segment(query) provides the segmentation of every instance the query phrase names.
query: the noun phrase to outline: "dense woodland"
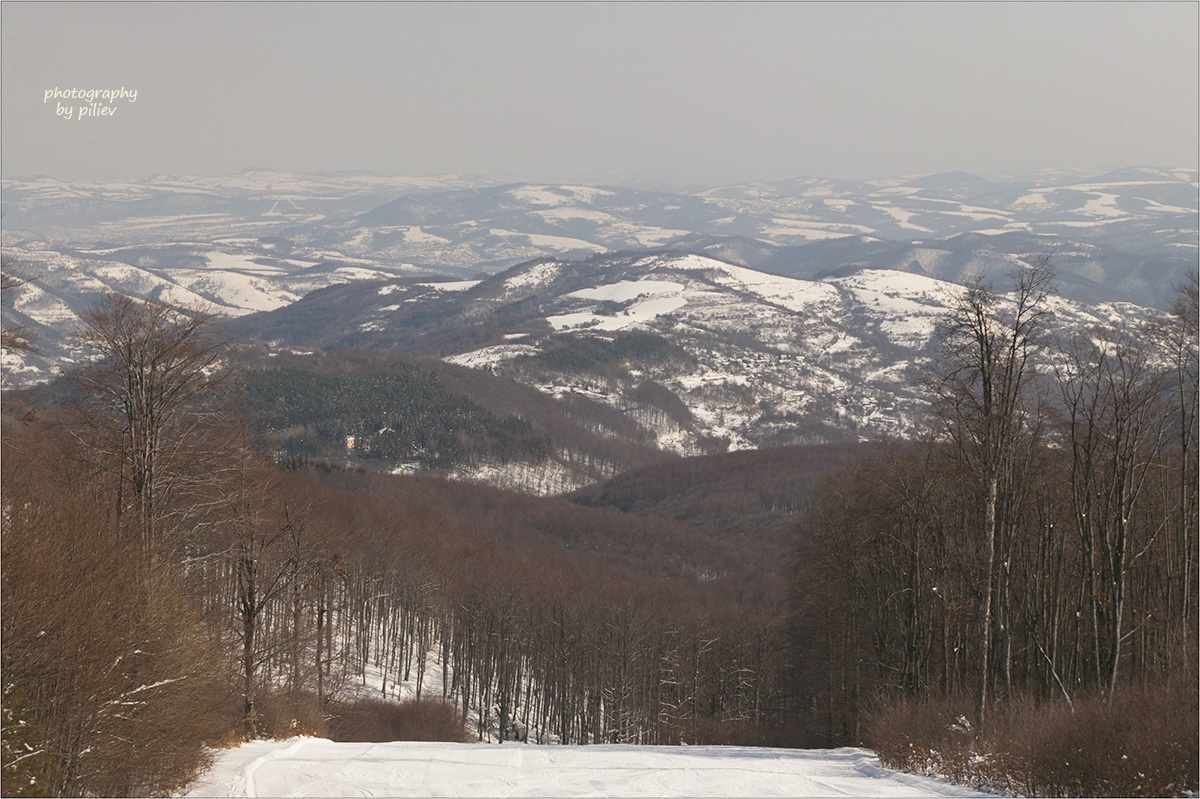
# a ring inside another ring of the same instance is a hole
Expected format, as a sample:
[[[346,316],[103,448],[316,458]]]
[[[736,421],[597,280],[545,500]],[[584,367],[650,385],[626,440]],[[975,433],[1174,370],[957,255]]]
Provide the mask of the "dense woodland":
[[[243,373],[242,385],[246,417],[276,459],[295,459],[385,469],[399,466],[418,467],[423,473],[448,474],[463,466],[521,464],[541,484],[555,484],[555,472],[570,471],[575,480],[596,481],[628,470],[675,457],[654,447],[653,436],[627,413],[669,415],[659,406],[666,403],[649,380],[637,387],[623,407],[615,408],[576,393],[553,397],[513,379],[428,358],[407,358],[386,350],[277,350],[239,341],[232,354]],[[660,385],[661,392],[681,405],[676,397]],[[579,485],[571,480],[555,494]]]
[[[787,448],[655,463],[569,497],[541,499],[430,477],[398,476],[287,457],[264,427],[330,439],[388,428],[413,431],[409,453],[443,453],[439,439],[473,447],[565,446],[554,431],[583,436],[566,422],[517,424],[513,408],[465,401],[454,389],[477,378],[389,364],[378,382],[331,367],[292,397],[288,375],[237,364],[231,344],[207,314],[109,295],[85,315],[80,339],[94,354],[45,400],[6,398],[3,443],[3,794],[8,795],[149,795],[177,789],[204,765],[205,746],[296,733],[397,735],[392,704],[350,702],[344,688],[363,684],[386,700],[401,682],[415,683],[422,710],[403,735],[567,743],[873,745],[899,766],[927,765],[905,755],[930,742],[897,739],[887,720],[942,701],[978,748],[1011,706],[1117,707],[1137,690],[1165,695],[1183,685],[1185,720],[1195,718],[1197,591],[1197,284],[1186,284],[1171,315],[1145,331],[1094,330],[1064,342],[1048,337],[1048,271],[1044,263],[1020,277],[1011,294],[972,285],[938,330],[937,358],[924,378],[935,400],[925,441]],[[1179,775],[1144,792],[1196,790],[1195,752],[1164,734]],[[1072,776],[1038,790],[1063,793],[1097,792]],[[313,419],[344,420],[352,410],[359,428],[320,427]],[[34,346],[17,331],[6,331],[5,346]],[[289,417],[300,402],[315,404],[303,417]]]
[[[414,462],[427,467],[451,467],[477,457],[489,457],[502,463],[518,457],[541,462],[549,455],[549,440],[535,435],[530,424],[520,417],[498,418],[473,401],[447,391],[434,375],[399,363],[383,374],[368,378],[328,376],[290,367],[251,371],[245,379],[245,407],[248,415],[269,429],[282,432],[280,448],[286,458],[327,456],[345,449],[357,451],[366,457],[392,462]]]

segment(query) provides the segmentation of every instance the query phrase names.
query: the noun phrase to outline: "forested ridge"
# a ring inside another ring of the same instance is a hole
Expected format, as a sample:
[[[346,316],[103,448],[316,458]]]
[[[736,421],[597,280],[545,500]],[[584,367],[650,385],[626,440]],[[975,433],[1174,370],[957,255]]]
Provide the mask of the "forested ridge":
[[[578,394],[553,397],[508,378],[435,360],[403,357],[391,351],[278,351],[241,341],[232,354],[242,373],[240,382],[245,415],[273,458],[389,471],[400,468],[425,474],[460,475],[473,469],[520,464],[539,484],[550,485],[558,471],[572,472],[571,480],[594,479],[675,457],[658,449],[646,430],[619,410]],[[661,398],[631,400],[654,408]]]
[[[270,429],[283,432],[280,445],[285,458],[325,456],[346,449],[360,452],[366,457],[391,462],[413,461],[428,467],[451,467],[475,457],[491,457],[502,462],[521,457],[537,462],[549,456],[549,440],[535,435],[529,423],[517,416],[500,419],[469,399],[447,392],[434,376],[399,363],[385,374],[367,378],[331,377],[289,367],[254,371],[247,375],[245,404],[247,414]]]
[[[1182,286],[1173,314],[1143,331],[1092,330],[1068,342],[1048,337],[1049,270],[1041,263],[1003,293],[975,283],[939,327],[936,362],[924,379],[934,401],[924,441],[798,447],[653,462],[633,447],[619,456],[641,468],[566,497],[538,498],[440,479],[342,467],[303,446],[343,446],[348,435],[432,464],[479,456],[533,458],[558,435],[589,436],[567,421],[521,417],[515,386],[478,401],[453,390],[476,380],[467,371],[380,361],[363,370],[324,355],[233,360],[235,348],[208,314],[109,295],[85,316],[81,337],[96,358],[76,368],[51,402],[5,398],[3,447],[3,791],[5,795],[151,795],[178,789],[204,766],[207,746],[300,733],[566,743],[874,745],[887,763],[1008,790],[1049,794],[1174,794],[1196,790],[1197,558],[1196,285]],[[388,704],[353,702],[343,689],[365,681]],[[399,682],[414,684],[420,703],[395,704]]]

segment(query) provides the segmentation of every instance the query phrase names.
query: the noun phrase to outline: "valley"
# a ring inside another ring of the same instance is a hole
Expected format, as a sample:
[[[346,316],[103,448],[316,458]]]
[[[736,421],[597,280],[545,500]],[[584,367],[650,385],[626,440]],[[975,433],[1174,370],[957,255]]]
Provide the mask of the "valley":
[[[126,794],[151,784],[184,791],[207,744],[240,741],[194,791],[307,791],[324,779],[355,786],[413,786],[409,738],[438,742],[437,757],[476,764],[453,789],[469,794],[514,768],[482,753],[515,737],[554,745],[574,770],[619,744],[632,783],[597,765],[586,786],[539,765],[545,780],[513,790],[621,790],[659,792],[698,784],[668,780],[660,745],[690,744],[688,767],[721,774],[756,751],[753,790],[790,792],[823,785],[892,795],[958,788],[886,772],[862,749],[832,749],[835,765],[770,747],[875,746],[887,765],[1003,791],[1046,778],[1035,753],[1010,760],[981,758],[954,736],[976,685],[1001,713],[1045,713],[1043,750],[1111,722],[1053,722],[1060,691],[1091,720],[1116,680],[1164,683],[1193,653],[1175,628],[1196,605],[1195,520],[1195,171],[1140,170],[988,180],[961,173],[867,183],[811,179],[688,190],[497,183],[465,176],[419,179],[248,172],[226,178],[157,178],[125,185],[5,180],[5,315],[35,346],[4,349],[5,632],[6,708],[19,722],[4,742],[8,780]],[[1109,739],[1107,786],[1195,784],[1176,761],[1132,748],[1145,734],[1132,726]],[[993,355],[1010,371],[1003,441],[978,433],[991,408]],[[1131,714],[1187,728],[1187,702],[1170,718],[1129,687]],[[72,675],[59,712],[36,699]],[[375,765],[333,773],[323,764],[344,757]],[[137,759],[122,745],[158,729]],[[1112,578],[1128,593],[1086,592]],[[907,713],[923,713],[920,750]],[[81,639],[97,641],[95,657],[71,649]],[[1110,443],[1129,421],[1133,445]],[[1005,470],[988,487],[988,457]],[[85,742],[118,741],[94,756]],[[149,650],[138,636],[177,644]],[[1138,490],[1118,491],[1123,468]],[[931,693],[944,705],[905,704]],[[275,746],[261,739],[313,735]]]

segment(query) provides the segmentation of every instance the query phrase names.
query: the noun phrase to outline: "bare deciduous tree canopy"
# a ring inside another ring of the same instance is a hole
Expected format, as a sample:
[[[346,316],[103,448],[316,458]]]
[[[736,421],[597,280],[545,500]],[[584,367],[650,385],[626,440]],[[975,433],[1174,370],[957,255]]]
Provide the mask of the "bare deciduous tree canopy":
[[[191,456],[186,447],[198,434],[206,417],[219,405],[215,399],[225,380],[224,344],[213,315],[201,309],[181,310],[162,304],[110,293],[81,315],[80,344],[93,359],[74,371],[72,377],[80,389],[84,424],[95,434],[92,439],[99,452],[115,463],[121,477],[117,501],[118,512],[125,512],[127,501],[137,510],[143,556],[152,558],[161,544],[157,528],[166,494],[172,489],[174,478]]]
[[[0,328],[0,349],[16,352],[37,352],[37,333],[30,326],[6,320]],[[29,280],[18,275],[18,268],[5,253],[0,268],[0,304],[5,308],[13,308],[14,294]]]

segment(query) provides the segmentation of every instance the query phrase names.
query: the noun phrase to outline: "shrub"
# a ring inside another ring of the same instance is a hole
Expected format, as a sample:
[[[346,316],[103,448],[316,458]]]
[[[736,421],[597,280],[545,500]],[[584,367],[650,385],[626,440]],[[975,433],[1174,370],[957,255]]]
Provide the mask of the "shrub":
[[[975,732],[967,719],[972,703],[967,698],[902,699],[874,716],[867,726],[867,741],[877,752],[883,764],[890,768],[922,774],[943,776],[958,782],[966,782],[969,775]]]
[[[1197,725],[1197,693],[1180,687],[1173,690],[1128,689],[1115,695],[1110,705],[1103,696],[1078,700],[1073,711],[1061,702],[1000,714],[984,745],[995,755],[996,778],[1010,778],[1015,789],[1034,795],[1100,796],[1168,796],[1196,790],[1198,762]]]
[[[279,740],[298,735],[324,736],[326,732],[326,725],[319,706],[319,700],[315,693],[307,692],[290,693],[285,691],[269,689],[260,692],[256,698],[256,708],[258,715],[257,727],[261,735]]]
[[[1073,708],[1062,702],[1039,702],[1024,696],[996,706],[985,731],[971,730],[961,712],[971,704],[964,700],[902,700],[876,715],[869,727],[869,740],[886,767],[939,776],[978,787],[1035,796],[1193,796],[1200,784],[1200,747],[1197,740],[1200,704],[1193,681],[1181,680],[1158,689],[1124,689],[1111,699],[1098,696],[1077,699]]]
[[[399,703],[365,699],[347,705],[330,719],[327,726],[327,733],[332,740],[350,742],[424,741],[436,742],[469,742],[471,737],[466,728],[463,718],[453,704],[437,700],[413,700]]]

